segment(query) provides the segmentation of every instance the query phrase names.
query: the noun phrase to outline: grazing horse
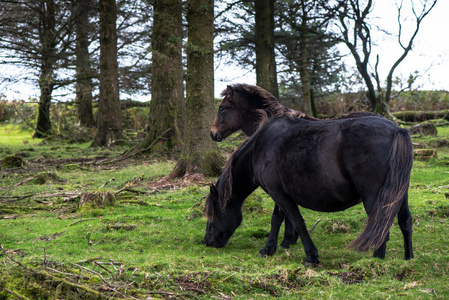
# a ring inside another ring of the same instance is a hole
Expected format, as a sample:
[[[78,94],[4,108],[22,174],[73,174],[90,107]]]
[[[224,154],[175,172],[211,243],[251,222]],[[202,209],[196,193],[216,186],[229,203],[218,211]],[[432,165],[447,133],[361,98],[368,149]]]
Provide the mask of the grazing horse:
[[[228,86],[221,94],[223,98],[216,116],[211,128],[211,136],[214,141],[220,142],[231,134],[241,129],[247,136],[253,135],[263,121],[263,119],[268,119],[286,115],[291,117],[295,117],[313,121],[321,121],[321,120],[307,115],[301,112],[290,109],[280,104],[274,96],[263,88],[257,86],[244,84],[234,84]],[[285,227],[284,238],[280,245],[283,248],[289,248],[290,245],[296,244],[298,236],[293,230],[289,221],[285,218]],[[284,219],[284,215],[275,204],[272,218],[273,230],[278,230]],[[266,245],[260,252],[259,256],[273,255],[276,251],[277,245],[277,240],[269,239]],[[354,118],[364,116],[375,115],[367,112],[355,112],[339,118]]]
[[[319,264],[318,252],[309,235],[299,209],[298,205],[312,210],[326,212],[342,211],[362,202],[369,219],[363,233],[349,245],[364,252],[374,245],[374,257],[384,258],[390,229],[396,215],[404,239],[405,259],[413,258],[412,243],[412,218],[408,205],[408,190],[413,159],[413,147],[408,131],[383,118],[373,116],[316,122],[284,116],[269,120],[232,155],[217,182],[216,186],[212,185],[206,201],[205,213],[208,219],[204,241],[207,246],[224,247],[242,221],[242,205],[246,198],[259,186],[263,188],[286,215],[299,235],[306,254],[305,264]],[[277,232],[270,233],[270,239],[277,239]]]

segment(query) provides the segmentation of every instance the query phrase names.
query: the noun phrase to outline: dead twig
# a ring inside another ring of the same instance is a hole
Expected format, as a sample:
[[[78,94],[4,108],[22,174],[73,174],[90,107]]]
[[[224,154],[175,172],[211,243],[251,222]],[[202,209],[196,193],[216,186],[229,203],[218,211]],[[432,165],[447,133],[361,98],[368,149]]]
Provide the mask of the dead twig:
[[[110,273],[113,273],[105,267],[103,265],[96,261],[93,262],[93,263],[98,266],[105,270],[106,271]]]
[[[12,105],[19,116],[34,132],[36,128],[28,122],[28,120],[24,117],[22,115],[18,110],[16,107],[14,102],[12,102]],[[33,134],[33,138],[34,140],[34,136]]]
[[[215,273],[215,271],[208,273],[202,280],[201,279],[199,283],[201,283],[208,279],[209,277]]]
[[[73,263],[69,261],[69,263],[73,265],[81,268],[98,276],[99,276],[102,281],[109,287],[113,287],[109,282],[105,280],[103,276],[99,273],[90,269],[85,267],[78,264]]]
[[[115,177],[114,177],[110,179],[105,183],[98,188],[99,189],[100,189],[104,187],[112,181],[115,181]]]
[[[309,234],[311,234],[315,227],[321,220],[322,219],[318,219],[310,229],[309,232]]]

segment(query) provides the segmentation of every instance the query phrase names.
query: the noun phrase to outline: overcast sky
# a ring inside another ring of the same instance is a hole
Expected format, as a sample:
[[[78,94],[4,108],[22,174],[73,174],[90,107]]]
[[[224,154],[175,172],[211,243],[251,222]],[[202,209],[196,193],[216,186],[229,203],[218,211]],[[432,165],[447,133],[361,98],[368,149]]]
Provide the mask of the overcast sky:
[[[415,39],[413,50],[408,55],[404,61],[395,69],[394,76],[402,77],[406,81],[409,75],[417,71],[422,75],[413,86],[415,88],[433,90],[449,90],[449,20],[448,16],[449,10],[449,0],[438,0],[437,4],[421,24],[419,32]],[[398,12],[394,0],[377,0],[374,5],[371,20],[379,27],[391,33],[391,35],[373,31],[373,38],[374,44],[371,56],[373,65],[377,53],[380,59],[379,68],[381,80],[385,80],[391,67],[403,52],[397,41],[398,27]],[[250,84],[256,84],[255,74],[245,72],[238,68],[230,69],[223,66],[219,66],[216,73],[215,94],[217,95],[230,83],[244,82]],[[403,43],[408,43],[411,31],[415,29],[415,23],[409,0],[404,0],[402,12],[403,33],[404,37]],[[355,65],[352,57],[348,56],[345,61],[350,64]],[[413,0],[417,3],[416,10],[421,12],[420,0]],[[345,45],[339,48],[347,52]]]

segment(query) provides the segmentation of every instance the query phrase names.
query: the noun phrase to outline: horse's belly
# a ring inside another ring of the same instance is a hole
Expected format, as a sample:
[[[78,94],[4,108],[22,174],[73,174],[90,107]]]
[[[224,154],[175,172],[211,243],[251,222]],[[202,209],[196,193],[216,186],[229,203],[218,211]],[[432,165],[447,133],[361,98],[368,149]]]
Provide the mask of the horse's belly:
[[[353,206],[361,202],[361,198],[351,184],[346,184],[331,186],[324,186],[318,183],[308,187],[299,185],[295,187],[293,193],[289,192],[290,196],[294,199],[296,203],[302,207],[316,211],[329,212],[341,211]]]
[[[323,198],[316,199],[316,197],[312,197],[306,198],[307,197],[302,197],[294,200],[299,206],[316,211],[325,212],[331,212],[342,211],[355,205],[359,204],[363,200],[359,197],[353,197],[346,199],[337,199],[331,198],[321,199]]]

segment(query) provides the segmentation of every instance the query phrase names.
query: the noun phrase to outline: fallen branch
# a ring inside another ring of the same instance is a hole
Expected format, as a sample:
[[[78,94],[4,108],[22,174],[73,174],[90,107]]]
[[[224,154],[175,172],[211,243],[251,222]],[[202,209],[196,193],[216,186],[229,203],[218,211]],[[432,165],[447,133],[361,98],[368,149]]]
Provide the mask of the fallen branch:
[[[18,293],[14,291],[10,290],[6,288],[4,288],[5,291],[11,294],[20,299],[27,300],[28,300],[30,299],[26,297],[22,295],[21,295]]]
[[[99,257],[96,257],[80,261],[76,262],[77,265],[83,263],[90,263],[95,261],[96,262],[98,260],[103,258],[101,256],[97,256]]]
[[[29,194],[18,196],[10,196],[0,197],[0,202],[6,203],[18,201],[28,198],[34,195],[35,194],[30,193]]]
[[[141,200],[122,200],[118,202],[121,204],[132,204],[146,206],[151,206],[160,207],[162,208],[163,206],[159,204],[151,203],[146,202]]]
[[[14,185],[16,187],[21,185],[25,183],[34,179],[38,178],[40,175],[36,175],[36,176],[31,177],[24,180]]]
[[[0,256],[6,255],[7,257],[9,253],[10,254],[13,254],[18,253],[20,255],[21,251],[23,253],[21,248],[16,249],[12,250],[7,249],[5,250],[2,246],[1,249],[2,247],[2,252],[0,252]]]
[[[78,288],[95,295],[100,298],[107,298],[107,296],[92,289],[86,286],[70,282],[62,278],[60,278],[49,273],[45,271],[36,271],[34,272],[38,274],[49,278],[57,282],[63,283],[74,288]]]
[[[85,219],[81,219],[74,222],[68,225],[67,226],[67,227],[72,226],[78,223],[91,220],[96,220],[96,218],[87,218]]]
[[[30,193],[22,195],[16,196],[10,196],[0,197],[0,202],[8,203],[9,202],[19,201],[30,197],[41,198],[52,198],[56,197],[69,198],[64,200],[66,201],[70,201],[68,200],[74,199],[80,196],[80,192],[57,192],[59,193],[47,194],[40,194]]]
[[[120,193],[124,191],[130,192],[138,194],[146,194],[147,192],[148,191],[139,190],[128,187],[125,187],[119,190],[114,194],[116,194]]]

